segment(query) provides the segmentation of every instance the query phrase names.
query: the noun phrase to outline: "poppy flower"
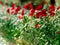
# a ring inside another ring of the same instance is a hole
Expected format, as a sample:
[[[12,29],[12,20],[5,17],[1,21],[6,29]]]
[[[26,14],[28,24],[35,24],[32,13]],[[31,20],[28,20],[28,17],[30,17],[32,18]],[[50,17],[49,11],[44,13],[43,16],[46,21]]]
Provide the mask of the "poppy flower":
[[[51,9],[55,9],[55,6],[53,5],[51,5],[47,8]]]
[[[9,7],[7,10],[8,14],[10,11]]]
[[[28,9],[29,10],[33,8],[32,3],[30,3],[23,6],[24,9]]]
[[[16,11],[17,14],[20,9],[20,6],[18,6],[15,11]]]
[[[14,10],[15,10],[15,7],[12,7],[9,9]]]
[[[9,8],[8,7],[7,12],[11,14],[15,14],[15,9],[13,8]]]
[[[2,4],[1,0],[0,3],[1,4]]]
[[[23,16],[21,15],[19,15],[17,16],[19,20],[23,18]]]
[[[28,10],[33,9],[32,3],[31,2],[28,6]]]
[[[10,14],[15,14],[15,11],[11,11]]]
[[[21,13],[22,15],[23,17],[24,15],[24,8]]]
[[[15,7],[16,5],[14,3],[10,6]]]
[[[36,10],[31,9],[29,13],[29,16],[33,16],[35,11]]]
[[[47,16],[46,9],[43,9],[42,12],[42,17]]]
[[[28,5],[27,4],[23,6],[23,8],[27,9]]]
[[[43,17],[47,16],[47,14],[45,13],[43,13],[42,16]]]
[[[36,15],[36,18],[40,18],[41,17],[43,13],[42,12],[38,12]]]
[[[42,13],[46,13],[46,9],[44,9],[43,8]]]
[[[54,5],[50,5],[48,10],[48,14],[49,12],[51,16],[54,16],[55,15],[54,10],[55,12],[55,6]]]
[[[55,6],[53,5],[51,5],[47,8],[49,8],[48,11],[50,13],[55,11]]]
[[[51,9],[47,11],[49,12],[47,13],[51,13],[55,11],[51,11],[53,10]]]
[[[42,5],[39,5],[35,7],[35,10],[38,10],[42,9]]]
[[[36,24],[35,27],[35,28],[39,28],[40,26],[40,24]]]

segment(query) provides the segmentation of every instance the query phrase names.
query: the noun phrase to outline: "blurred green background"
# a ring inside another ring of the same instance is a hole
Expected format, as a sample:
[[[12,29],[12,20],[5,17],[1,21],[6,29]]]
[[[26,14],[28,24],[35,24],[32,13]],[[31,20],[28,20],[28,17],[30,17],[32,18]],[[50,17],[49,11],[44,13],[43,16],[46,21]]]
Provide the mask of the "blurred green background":
[[[17,4],[18,5],[23,5],[32,1],[35,5],[36,4],[43,2],[41,1],[46,1],[47,3],[51,1],[49,0],[37,0],[39,1],[35,0],[0,0],[1,1],[5,3],[10,3],[8,4],[12,3],[12,2]],[[56,1],[56,5],[59,6],[60,4],[60,0],[54,0]]]

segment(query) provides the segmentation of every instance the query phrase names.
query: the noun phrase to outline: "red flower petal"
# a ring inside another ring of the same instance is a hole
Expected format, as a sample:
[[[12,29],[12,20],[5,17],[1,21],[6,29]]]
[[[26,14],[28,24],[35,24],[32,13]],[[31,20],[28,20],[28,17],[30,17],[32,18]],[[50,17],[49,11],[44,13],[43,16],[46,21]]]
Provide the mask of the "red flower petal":
[[[11,7],[11,10],[14,10],[15,8],[16,7]]]
[[[37,6],[36,6],[35,10],[39,10],[43,8],[41,7],[43,6],[39,5]]]
[[[24,8],[22,11],[22,16],[24,16]]]
[[[47,8],[51,9],[55,9],[55,6],[53,5],[51,5]]]
[[[0,3],[1,4],[2,4],[1,0]]]
[[[42,16],[42,12],[38,12],[36,15],[36,18],[40,18]]]
[[[31,9],[33,9],[32,3],[30,3],[28,7],[29,11]]]
[[[39,28],[40,26],[40,24],[36,24],[35,27],[35,28]]]
[[[16,5],[14,3],[10,6],[15,7]]]
[[[46,12],[45,14],[42,14],[42,18],[43,17],[47,16]]]
[[[33,10],[30,10],[29,16],[33,16],[35,11],[36,10],[31,9]]]
[[[22,7],[29,10],[33,8],[32,3],[30,3],[25,5]]]
[[[42,13],[46,13],[46,9],[44,9],[43,8]]]
[[[19,14],[18,19],[22,19],[23,17],[24,16],[20,15]]]
[[[7,10],[8,14],[10,11],[9,7]]]
[[[22,7],[26,9],[27,9],[28,5],[29,4],[27,4]]]
[[[17,14],[20,9],[20,6],[18,6],[16,10],[15,10],[16,12]]]
[[[15,11],[12,11],[11,14],[15,14]]]

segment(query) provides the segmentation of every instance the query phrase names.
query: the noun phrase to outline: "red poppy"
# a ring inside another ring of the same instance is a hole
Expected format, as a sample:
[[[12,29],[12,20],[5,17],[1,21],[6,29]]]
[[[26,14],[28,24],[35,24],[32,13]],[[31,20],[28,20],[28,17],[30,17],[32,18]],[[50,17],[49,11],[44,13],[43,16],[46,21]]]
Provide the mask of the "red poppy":
[[[33,9],[32,3],[30,3],[28,7],[29,11],[31,9]]]
[[[55,15],[54,10],[55,12],[55,6],[54,5],[50,5],[49,8],[48,12],[49,12],[51,16],[54,16]]]
[[[15,11],[16,11],[17,14],[20,9],[20,6],[18,6]]]
[[[39,28],[40,26],[40,24],[36,24],[35,27],[35,28]]]
[[[44,9],[43,8],[42,13],[46,13],[46,9]]]
[[[31,9],[29,15],[29,16],[33,16],[35,11],[36,10]]]
[[[33,8],[32,3],[30,3],[25,5],[22,7],[29,10]]]
[[[0,3],[1,4],[2,4],[1,0]]]
[[[42,5],[39,5],[35,7],[35,10],[38,10],[42,9]]]
[[[53,5],[51,5],[47,8],[49,8],[48,11],[50,13],[55,11],[55,6]]]
[[[21,16],[20,14],[18,17],[19,20],[23,18],[22,14]]]
[[[15,11],[12,11],[9,13],[14,14],[15,14]]]
[[[11,10],[15,10],[15,7],[11,7]]]
[[[16,5],[14,3],[10,6],[15,7]]]
[[[41,17],[43,13],[42,12],[38,12],[36,15],[36,18],[40,18]]]
[[[24,15],[24,8],[21,13],[22,15],[23,17]]]
[[[53,5],[51,5],[47,8],[55,10],[55,6]]]
[[[26,9],[27,9],[28,4],[27,6],[27,4],[22,7]]]
[[[47,16],[46,11],[46,9],[43,9],[42,12],[42,17]]]
[[[47,16],[47,14],[45,13],[43,13],[42,16],[43,17]]]
[[[10,11],[9,7],[7,10],[8,14]]]
[[[49,12],[47,13],[55,12],[51,10],[51,9],[47,11]]]

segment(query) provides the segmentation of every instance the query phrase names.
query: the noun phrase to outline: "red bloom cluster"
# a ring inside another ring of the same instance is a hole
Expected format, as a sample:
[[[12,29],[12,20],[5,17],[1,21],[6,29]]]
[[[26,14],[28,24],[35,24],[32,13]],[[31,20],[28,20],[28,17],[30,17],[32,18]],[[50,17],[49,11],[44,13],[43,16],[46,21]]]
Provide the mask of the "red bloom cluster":
[[[53,5],[51,5],[47,8],[49,8],[48,11],[52,17],[53,16],[55,15],[54,10],[55,12],[55,6]]]
[[[20,11],[20,6],[17,7],[17,9],[15,4],[12,4],[12,7],[7,9],[7,12],[11,14],[15,14],[18,13],[19,9]]]
[[[47,15],[46,13],[46,9],[41,10],[43,11],[37,13],[36,15],[36,19],[37,18],[43,17]]]
[[[51,16],[54,16],[55,15],[55,12],[54,11],[55,11],[55,6],[54,5],[49,5],[49,7],[48,7],[48,11],[45,9],[42,8],[42,5],[39,5],[33,8],[33,6],[32,3],[30,3],[23,6],[23,8],[22,8],[23,10],[22,11],[21,14],[23,16],[24,15],[24,12],[25,10],[24,9],[26,9],[29,10],[29,16],[34,16],[34,13],[37,14],[35,15],[36,18],[44,17],[47,16],[47,13],[46,12],[48,12]],[[9,8],[7,10],[8,13],[10,13],[10,14],[17,14],[20,9],[21,9],[20,6],[16,7],[16,5],[14,3],[11,5],[13,7]],[[57,11],[60,7],[57,8]],[[7,4],[7,5],[9,5]],[[37,12],[36,11],[37,11]],[[36,12],[36,13],[35,12]]]

